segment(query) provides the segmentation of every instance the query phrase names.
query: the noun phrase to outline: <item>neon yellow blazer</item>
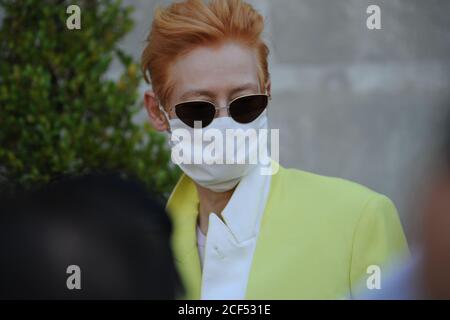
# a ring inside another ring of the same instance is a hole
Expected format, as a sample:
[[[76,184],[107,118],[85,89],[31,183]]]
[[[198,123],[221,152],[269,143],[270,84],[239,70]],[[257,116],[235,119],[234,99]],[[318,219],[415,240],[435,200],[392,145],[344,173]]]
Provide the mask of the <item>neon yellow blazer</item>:
[[[383,273],[383,265],[396,255],[408,253],[407,243],[394,205],[388,198],[355,183],[336,178],[326,177],[294,169],[286,169],[280,166],[279,171],[272,177],[270,190],[261,225],[248,282],[246,295],[246,299],[337,299],[347,297],[368,277],[367,268],[371,265],[379,265]],[[194,184],[191,179],[183,175],[170,196],[167,208],[172,219],[174,228],[172,242],[176,263],[185,289],[186,299],[200,299],[201,271],[196,239],[196,222],[198,211],[198,195]]]

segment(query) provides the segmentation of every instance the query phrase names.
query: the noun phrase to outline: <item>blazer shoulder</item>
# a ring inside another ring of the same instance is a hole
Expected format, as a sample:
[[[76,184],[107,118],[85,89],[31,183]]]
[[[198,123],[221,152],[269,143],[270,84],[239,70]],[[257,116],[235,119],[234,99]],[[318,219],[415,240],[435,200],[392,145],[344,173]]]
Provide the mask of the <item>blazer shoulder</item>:
[[[346,195],[354,198],[367,199],[377,195],[381,196],[383,195],[365,186],[353,181],[337,177],[327,176],[292,168],[283,168],[280,172],[282,175],[281,180],[285,180],[286,183],[296,185],[299,189],[307,188],[313,192],[321,193],[324,195],[333,194],[337,196],[344,196]]]
[[[315,173],[294,169],[281,168],[279,172],[280,176],[274,179],[274,186],[275,192],[282,192],[277,195],[286,200],[291,199],[299,204],[300,207],[307,206],[311,208],[323,208],[322,212],[334,212],[341,211],[342,215],[358,217],[362,211],[366,207],[372,203],[388,203],[393,205],[389,198],[373,190],[358,183],[340,178],[321,175]]]

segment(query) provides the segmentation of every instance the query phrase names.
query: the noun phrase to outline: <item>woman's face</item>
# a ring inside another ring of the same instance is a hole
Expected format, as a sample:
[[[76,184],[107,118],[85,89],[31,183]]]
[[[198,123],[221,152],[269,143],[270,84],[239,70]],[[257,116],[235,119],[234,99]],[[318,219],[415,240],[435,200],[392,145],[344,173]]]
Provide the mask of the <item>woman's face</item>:
[[[258,93],[260,92],[258,74],[258,62],[256,52],[254,49],[232,42],[227,42],[221,45],[212,47],[201,47],[194,49],[176,60],[169,70],[169,79],[174,85],[172,93],[166,106],[166,110],[170,109],[170,118],[174,117],[174,111],[172,107],[179,103],[192,100],[204,100],[212,102],[218,107],[226,107],[230,101],[240,96]],[[226,109],[221,109],[218,116],[227,116]]]

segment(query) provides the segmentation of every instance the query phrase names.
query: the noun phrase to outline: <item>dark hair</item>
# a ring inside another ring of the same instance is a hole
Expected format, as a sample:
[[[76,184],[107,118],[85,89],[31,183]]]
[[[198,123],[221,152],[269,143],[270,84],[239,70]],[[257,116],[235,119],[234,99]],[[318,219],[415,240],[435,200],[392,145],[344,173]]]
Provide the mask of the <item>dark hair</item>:
[[[0,298],[7,299],[172,299],[176,297],[179,286],[179,281],[170,248],[171,225],[162,205],[152,199],[147,193],[145,188],[137,182],[122,179],[117,176],[88,176],[60,181],[30,194],[22,195],[11,200],[5,205],[1,216],[0,233]],[[66,269],[71,265],[79,266],[81,273],[81,289],[69,290],[66,283],[71,275]]]

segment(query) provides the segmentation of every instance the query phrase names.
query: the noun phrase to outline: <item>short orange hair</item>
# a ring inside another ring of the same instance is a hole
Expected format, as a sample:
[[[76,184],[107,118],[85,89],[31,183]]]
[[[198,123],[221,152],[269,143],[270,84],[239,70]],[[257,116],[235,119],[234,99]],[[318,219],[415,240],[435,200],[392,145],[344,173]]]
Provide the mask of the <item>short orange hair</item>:
[[[168,75],[170,66],[177,58],[195,48],[204,45],[216,45],[228,40],[237,41],[256,49],[259,61],[258,74],[261,88],[265,87],[269,79],[268,62],[269,49],[262,39],[262,34],[264,27],[264,19],[251,5],[241,0],[186,0],[182,2],[176,2],[165,8],[157,8],[141,61],[142,72],[147,83],[152,84],[153,90],[162,103],[167,102],[173,88]]]

